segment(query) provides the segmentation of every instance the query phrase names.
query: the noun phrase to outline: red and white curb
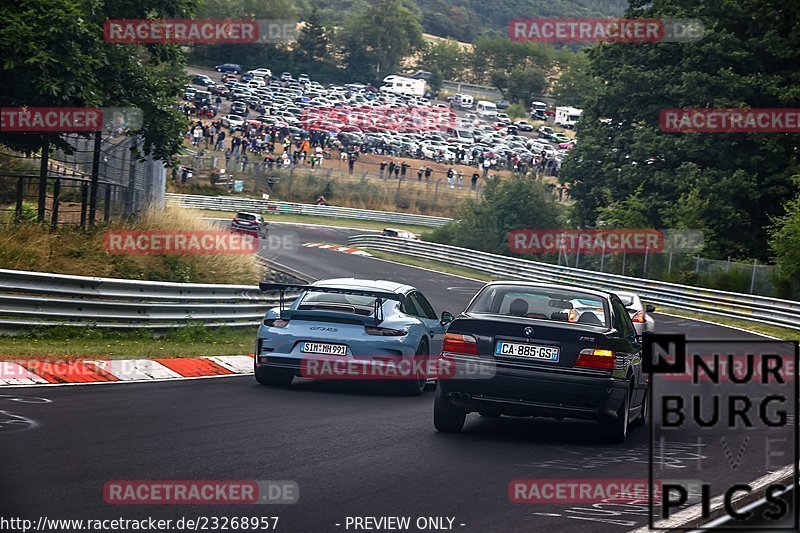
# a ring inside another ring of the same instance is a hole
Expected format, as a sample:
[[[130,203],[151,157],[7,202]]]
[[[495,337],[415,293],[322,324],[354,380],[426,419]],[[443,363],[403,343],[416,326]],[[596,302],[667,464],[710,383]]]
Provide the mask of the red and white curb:
[[[321,249],[329,249],[335,251],[357,255],[363,256],[372,257],[372,255],[365,251],[350,247],[333,244],[319,243],[304,243],[303,246],[306,247],[311,247]]]
[[[91,359],[25,359],[17,358],[12,361],[0,361],[0,386],[50,385],[88,383],[132,382],[241,375],[253,373],[253,355],[231,355],[190,358],[118,359],[111,360]]]

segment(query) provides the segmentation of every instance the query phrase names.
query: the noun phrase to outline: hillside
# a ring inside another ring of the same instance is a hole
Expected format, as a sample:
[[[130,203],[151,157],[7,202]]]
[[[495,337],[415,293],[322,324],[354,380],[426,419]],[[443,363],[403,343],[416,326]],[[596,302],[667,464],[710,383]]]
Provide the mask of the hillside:
[[[627,0],[496,0],[492,3],[481,0],[406,0],[407,5],[417,10],[420,14],[421,23],[427,33],[469,42],[482,33],[496,31],[505,32],[509,21],[516,18],[555,17],[600,17],[621,15],[627,5]],[[310,11],[316,5],[325,21],[338,22],[348,12],[357,8],[358,0],[297,0],[298,11],[302,15]]]

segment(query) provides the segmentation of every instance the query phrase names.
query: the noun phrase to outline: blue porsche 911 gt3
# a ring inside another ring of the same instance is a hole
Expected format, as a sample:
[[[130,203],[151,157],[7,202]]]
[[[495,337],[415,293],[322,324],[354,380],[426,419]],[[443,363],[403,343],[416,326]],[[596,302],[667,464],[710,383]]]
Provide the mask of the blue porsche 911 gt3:
[[[414,287],[389,281],[343,278],[318,281],[310,285],[260,283],[261,291],[280,291],[281,305],[268,311],[258,330],[255,363],[255,377],[259,383],[269,385],[289,385],[296,376],[335,379],[394,379],[407,394],[421,395],[430,375],[424,364],[409,363],[435,359],[441,351],[444,334],[454,315],[445,311],[439,318],[424,295]],[[283,294],[287,291],[300,291],[300,295],[288,306],[283,305]]]

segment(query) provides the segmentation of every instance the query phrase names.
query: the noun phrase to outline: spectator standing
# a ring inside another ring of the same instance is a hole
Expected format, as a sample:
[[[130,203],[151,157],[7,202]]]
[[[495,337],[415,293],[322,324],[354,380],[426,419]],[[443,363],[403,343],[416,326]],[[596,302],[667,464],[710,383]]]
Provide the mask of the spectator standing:
[[[385,170],[387,166],[387,164],[385,160],[384,160],[380,163],[379,168],[379,175],[380,179],[384,179],[385,177]]]
[[[388,169],[388,177],[391,179],[395,169],[395,163],[393,160],[389,162]]]
[[[471,181],[471,188],[472,190],[476,190],[477,186],[477,182],[479,177],[479,173],[476,171],[472,174]]]
[[[458,173],[458,189],[462,189],[463,187],[463,180],[464,178],[463,171],[459,170]]]

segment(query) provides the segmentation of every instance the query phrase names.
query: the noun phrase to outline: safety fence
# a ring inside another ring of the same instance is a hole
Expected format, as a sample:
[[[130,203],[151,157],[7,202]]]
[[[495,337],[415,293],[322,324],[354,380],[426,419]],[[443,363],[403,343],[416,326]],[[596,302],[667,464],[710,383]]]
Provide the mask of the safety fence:
[[[654,304],[709,315],[734,318],[757,323],[800,329],[800,302],[703,288],[561,266],[521,259],[439,244],[372,235],[358,235],[348,239],[348,245],[402,254],[468,268],[487,273],[496,278],[560,283],[612,291],[629,291],[638,293],[642,299]]]

